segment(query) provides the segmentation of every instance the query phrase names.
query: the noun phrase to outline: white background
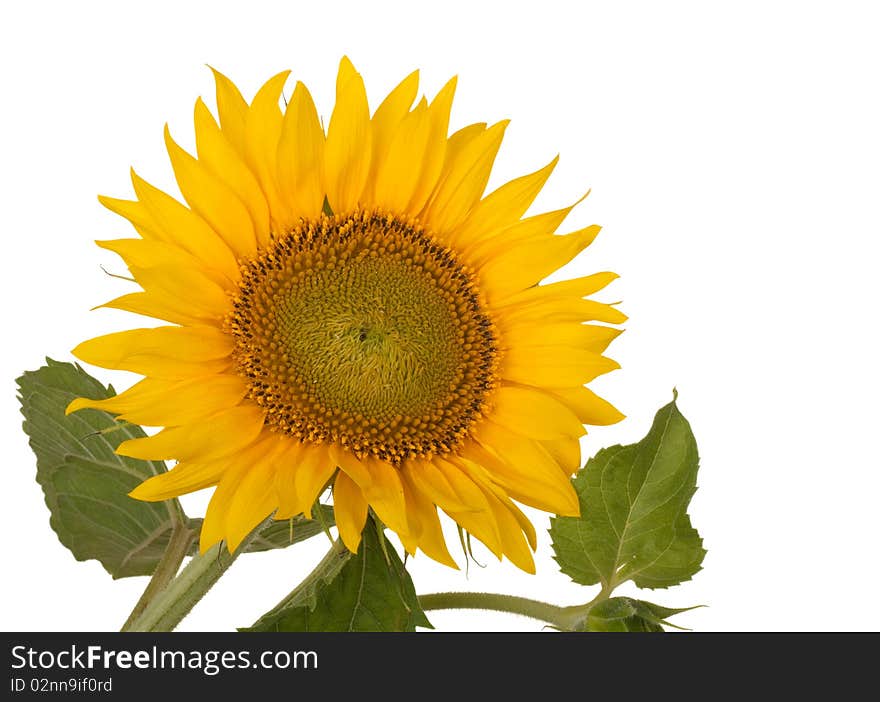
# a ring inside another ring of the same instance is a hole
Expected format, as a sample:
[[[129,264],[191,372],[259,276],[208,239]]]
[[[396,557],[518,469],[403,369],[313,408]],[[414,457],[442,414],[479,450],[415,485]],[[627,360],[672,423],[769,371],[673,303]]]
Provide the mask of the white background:
[[[160,134],[166,120],[183,145],[192,145],[191,109],[197,95],[214,102],[209,63],[231,76],[249,98],[264,79],[287,67],[310,86],[325,120],[330,114],[336,65],[345,52],[365,76],[372,106],[411,69],[421,67],[424,90],[431,95],[454,73],[460,77],[452,125],[513,118],[490,188],[562,154],[560,164],[536,206],[541,210],[566,205],[590,186],[593,193],[568,221],[573,227],[600,222],[604,233],[568,273],[614,270],[623,276],[603,294],[630,314],[626,332],[610,349],[624,367],[594,385],[629,416],[617,426],[596,429],[584,440],[585,457],[603,446],[640,439],[675,385],[700,447],[702,466],[691,513],[709,548],[703,571],[690,583],[648,597],[669,605],[709,604],[678,621],[697,630],[880,630],[880,611],[873,604],[880,573],[877,544],[880,477],[874,445],[878,420],[878,189],[880,182],[877,19],[869,2],[534,2],[526,3],[252,2],[147,3],[17,3],[6,5],[0,39],[0,135],[3,337],[0,347],[0,433],[3,452],[0,506],[4,550],[0,626],[6,630],[113,630],[124,620],[146,579],[111,581],[97,562],[77,563],[52,534],[14,395],[14,378],[48,356],[65,361],[80,340],[133,325],[138,317],[88,309],[127,290],[126,284],[103,275],[98,265],[123,273],[122,264],[91,241],[132,235],[126,222],[98,206],[97,193],[129,197],[128,166],[167,190],[175,188]],[[293,587],[327,547],[323,536],[294,549],[242,559],[184,622],[182,629],[223,630],[249,624]],[[539,528],[538,575],[529,576],[484,554],[485,567],[458,573],[419,556],[410,564],[419,592],[465,589],[505,592],[572,605],[593,596],[557,571],[550,555],[546,516],[534,513]],[[446,612],[431,616],[438,629],[539,631],[541,624],[510,615]],[[92,369],[103,380],[126,388],[133,378]],[[207,495],[184,500],[190,515],[201,515]]]

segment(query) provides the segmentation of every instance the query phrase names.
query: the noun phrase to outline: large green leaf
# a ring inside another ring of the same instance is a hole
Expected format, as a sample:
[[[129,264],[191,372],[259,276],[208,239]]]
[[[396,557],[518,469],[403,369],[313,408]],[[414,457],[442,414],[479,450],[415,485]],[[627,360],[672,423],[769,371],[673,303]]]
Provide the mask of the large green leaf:
[[[607,589],[631,579],[640,587],[663,588],[688,580],[699,570],[705,553],[700,536],[691,525],[686,509],[695,490],[698,465],[697,447],[689,424],[679,411],[674,401],[658,411],[648,435],[638,443],[601,450],[572,481],[580,499],[581,517],[554,517],[550,531],[557,560],[562,571],[578,583],[589,585],[600,583]]]
[[[392,546],[384,541],[372,520],[368,520],[358,553],[350,554],[340,542],[313,572],[282,602],[245,631],[414,631],[416,626],[432,627],[420,606],[410,577]]]
[[[47,360],[47,364],[36,371],[24,373],[18,380],[21,408],[25,420],[23,426],[37,459],[37,481],[41,485],[50,514],[50,523],[60,540],[78,560],[97,559],[114,578],[151,574],[164,552],[173,527],[186,519],[176,499],[151,504],[130,498],[126,494],[147,478],[167,470],[163,462],[137,460],[119,456],[113,451],[124,440],[146,436],[136,425],[117,423],[109,413],[88,409],[65,416],[65,408],[74,397],[106,398],[115,395],[112,387],[105,387],[76,365]]]
[[[619,597],[602,601],[591,608],[587,616],[585,625],[587,631],[596,632],[662,632],[664,625],[680,628],[666,621],[670,616],[693,609],[695,607],[672,609],[648,602],[625,597]]]

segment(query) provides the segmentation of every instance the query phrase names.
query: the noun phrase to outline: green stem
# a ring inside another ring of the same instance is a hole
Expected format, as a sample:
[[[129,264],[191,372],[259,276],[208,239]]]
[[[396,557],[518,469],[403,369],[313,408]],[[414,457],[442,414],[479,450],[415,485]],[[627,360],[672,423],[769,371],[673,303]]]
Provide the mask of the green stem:
[[[513,613],[541,621],[563,630],[571,630],[586,616],[585,606],[562,607],[539,601],[521,597],[489,593],[463,592],[446,592],[419,596],[419,602],[424,610],[461,609],[478,609]]]
[[[183,523],[178,523],[173,530],[168,545],[153,574],[147,586],[122,627],[121,632],[129,631],[134,623],[143,613],[156,596],[164,589],[177,573],[195,537],[195,533],[190,527]]]
[[[130,631],[149,632],[172,631],[220,578],[258,534],[263,525],[259,525],[250,534],[231,556],[222,542],[215,545],[203,554],[195,555],[175,579],[147,604],[142,613],[131,622],[125,630]]]
[[[559,629],[568,631],[584,629],[585,620],[590,609],[598,603],[608,599],[615,586],[609,583],[603,586],[595,598],[585,604],[563,607],[532,599],[515,596],[489,593],[461,592],[436,593],[419,596],[419,602],[424,610],[463,609],[477,609],[512,613],[538,620]]]

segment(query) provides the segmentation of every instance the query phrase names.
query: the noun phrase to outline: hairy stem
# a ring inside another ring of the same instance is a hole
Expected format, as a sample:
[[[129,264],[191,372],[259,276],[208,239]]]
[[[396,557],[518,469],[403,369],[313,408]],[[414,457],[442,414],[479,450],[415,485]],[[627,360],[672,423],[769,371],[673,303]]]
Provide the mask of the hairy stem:
[[[541,621],[559,629],[570,630],[576,627],[586,615],[585,606],[562,607],[531,599],[516,596],[488,593],[464,592],[449,592],[424,595],[418,597],[423,610],[462,609],[478,609],[513,613]]]
[[[121,629],[122,632],[129,631],[134,623],[143,613],[159,593],[163,591],[176,575],[195,537],[195,532],[187,525],[179,522],[173,529],[168,545],[149,582]]]
[[[151,632],[172,631],[222,576],[258,534],[265,523],[254,529],[231,556],[222,542],[215,545],[203,554],[194,556],[180,574],[149,602],[140,615],[131,622],[125,630],[130,631]]]

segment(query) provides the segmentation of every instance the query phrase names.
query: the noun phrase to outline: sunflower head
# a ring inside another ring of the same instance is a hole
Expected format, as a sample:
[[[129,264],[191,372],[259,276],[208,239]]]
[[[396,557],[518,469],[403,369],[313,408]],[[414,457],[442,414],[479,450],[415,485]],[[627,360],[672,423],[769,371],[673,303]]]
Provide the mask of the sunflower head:
[[[227,326],[235,341],[234,359],[239,373],[251,380],[249,396],[265,409],[269,427],[302,441],[340,444],[360,458],[371,455],[398,465],[407,458],[449,452],[466,436],[494,384],[496,360],[495,336],[490,318],[483,312],[476,285],[450,251],[436,246],[417,223],[389,214],[358,210],[342,217],[326,216],[286,232],[247,266]]]
[[[343,58],[338,74],[335,105],[325,134],[308,89],[300,82],[280,108],[287,71],[268,80],[249,104],[229,79],[216,71],[217,119],[200,99],[195,105],[196,156],[181,149],[166,130],[166,145],[185,205],[132,174],[135,200],[100,198],[106,206],[129,220],[140,237],[98,243],[122,256],[140,289],[104,304],[164,321],[165,325],[119,332],[82,342],[73,353],[88,363],[144,375],[132,388],[108,400],[76,399],[68,409],[97,408],[119,414],[121,419],[163,428],[152,436],[121,443],[117,452],[135,458],[177,460],[172,470],[147,480],[131,494],[138,499],[161,500],[216,485],[201,532],[202,551],[223,539],[231,551],[266,517],[310,516],[315,501],[330,486],[340,538],[355,551],[369,511],[399,535],[405,548],[455,567],[443,537],[440,511],[497,554],[532,572],[535,530],[516,502],[561,515],[577,515],[580,506],[568,478],[580,463],[579,439],[586,424],[609,425],[623,416],[584,385],[618,366],[602,354],[626,318],[613,306],[586,299],[617,276],[608,272],[544,285],[540,281],[579,254],[599,232],[595,226],[559,236],[557,230],[573,206],[524,217],[557,161],[483,195],[507,123],[476,123],[448,134],[455,78],[431,100],[417,99],[418,73],[409,74],[371,113],[361,75]]]

